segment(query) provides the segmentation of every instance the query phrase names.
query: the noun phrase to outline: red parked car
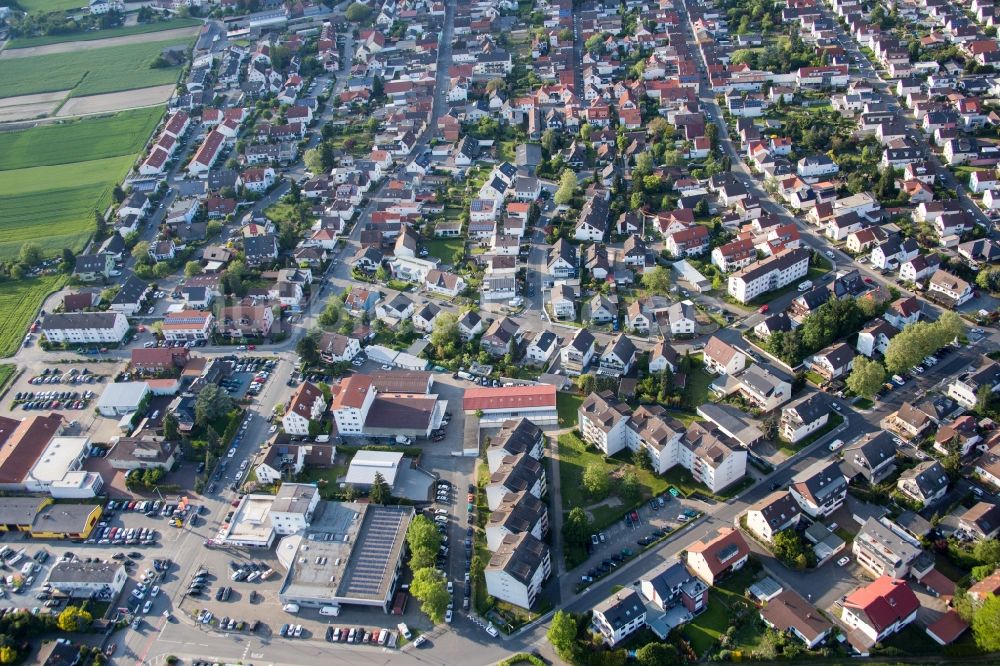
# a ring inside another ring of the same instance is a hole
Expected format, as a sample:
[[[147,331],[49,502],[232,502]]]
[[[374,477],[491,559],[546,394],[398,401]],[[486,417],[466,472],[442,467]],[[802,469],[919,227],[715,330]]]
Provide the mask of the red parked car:
[[[767,304],[763,305],[759,308],[758,312],[762,314],[768,312],[769,308],[770,307]]]

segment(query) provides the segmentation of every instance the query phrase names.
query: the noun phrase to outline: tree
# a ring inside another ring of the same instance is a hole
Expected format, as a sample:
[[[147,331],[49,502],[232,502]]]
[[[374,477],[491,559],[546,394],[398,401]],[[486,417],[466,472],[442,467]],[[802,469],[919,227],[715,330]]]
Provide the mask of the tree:
[[[167,411],[164,416],[162,423],[164,437],[166,441],[171,442],[177,441],[180,438],[178,425],[178,421],[175,415],[172,411]]]
[[[94,209],[95,229],[95,234],[97,238],[102,238],[107,235],[107,222],[103,214],[102,214],[96,209]]]
[[[359,23],[368,19],[371,13],[371,9],[366,5],[359,2],[353,2],[347,9],[344,14],[346,19],[349,21]]]
[[[307,366],[315,366],[321,361],[318,346],[316,332],[311,331],[301,338],[296,345],[296,351],[303,362]]]
[[[375,472],[370,494],[370,498],[373,503],[381,505],[385,504],[391,497],[391,489],[384,477],[380,472]]]
[[[633,464],[639,469],[648,470],[652,470],[652,463],[648,451],[643,448],[638,448],[633,452],[632,459]]]
[[[120,184],[116,184],[113,189],[112,196],[115,203],[121,203],[125,199],[126,195]]]
[[[707,200],[703,198],[698,201],[694,207],[693,211],[696,217],[703,217],[708,216],[710,212]]]
[[[989,595],[975,612],[973,617],[972,624],[973,635],[978,646],[985,651],[994,652],[1000,650],[1000,597],[993,595]]]
[[[671,645],[653,642],[645,645],[636,651],[635,658],[639,666],[664,666],[668,664],[677,662],[677,653],[674,647]]]
[[[557,204],[564,205],[569,203],[573,198],[576,192],[578,185],[577,175],[570,169],[564,169],[560,177],[560,185],[555,194],[554,199]]]
[[[22,245],[20,249],[18,258],[20,263],[28,267],[38,264],[42,259],[42,252],[40,247],[38,244],[29,242]]]
[[[591,533],[591,526],[586,514],[581,507],[574,507],[567,516],[563,523],[563,537],[567,544],[582,546],[587,542]]]
[[[976,285],[982,289],[994,293],[1000,292],[1000,266],[982,270],[976,275]]]
[[[314,174],[324,173],[322,160],[320,152],[317,148],[312,148],[304,152],[303,160],[307,170]]]
[[[860,355],[854,359],[853,368],[845,383],[852,392],[867,399],[871,399],[880,391],[885,380],[885,370],[880,362]]]
[[[442,541],[441,535],[433,522],[426,515],[418,514],[411,522],[406,535],[408,546],[412,556],[418,553],[425,553],[430,555],[432,565]],[[421,567],[414,567],[411,563],[411,568],[416,569]]]
[[[91,613],[76,606],[67,606],[59,615],[57,619],[57,626],[61,631],[70,632],[81,631],[89,627],[93,619]]]
[[[582,485],[585,491],[595,500],[600,500],[607,496],[610,485],[608,474],[603,464],[596,462],[588,465],[583,472],[582,481]]]
[[[225,393],[215,384],[207,384],[198,394],[195,405],[195,418],[198,425],[204,426],[214,421],[230,411],[232,404],[230,396]]]
[[[443,312],[435,319],[433,329],[430,340],[436,351],[439,358],[446,358],[450,356],[454,356],[460,337],[458,326],[458,319],[457,315],[451,312]]]
[[[663,266],[658,265],[650,270],[644,272],[641,278],[642,286],[655,295],[666,295],[670,291],[672,279],[667,268]]]
[[[18,658],[18,654],[14,648],[8,645],[0,646],[0,664],[6,665],[15,663]]]
[[[921,362],[923,358],[960,336],[964,334],[964,324],[956,312],[946,311],[934,322],[919,321],[907,326],[890,341],[885,353],[885,364],[888,371],[895,374],[907,371]]]
[[[652,156],[647,152],[643,152],[636,157],[635,164],[635,170],[634,168],[635,175],[642,176],[648,175],[652,172],[654,165]]]
[[[200,262],[193,260],[186,263],[184,269],[184,273],[186,277],[192,277],[197,275],[201,272],[202,268]]]
[[[569,612],[558,610],[552,617],[546,636],[559,656],[565,661],[572,663],[573,650],[577,634],[577,621]]]
[[[977,542],[973,550],[973,555],[981,564],[994,565],[1000,563],[1000,540],[994,539],[990,539]]]
[[[437,624],[442,622],[448,605],[451,601],[451,597],[447,590],[447,586],[444,574],[436,569],[425,567],[414,572],[413,579],[410,586],[411,595],[421,602],[421,609],[428,617],[432,623]]]
[[[641,486],[637,474],[633,471],[629,471],[623,475],[619,484],[619,494],[626,500],[630,502],[635,501],[639,497],[641,490]]]

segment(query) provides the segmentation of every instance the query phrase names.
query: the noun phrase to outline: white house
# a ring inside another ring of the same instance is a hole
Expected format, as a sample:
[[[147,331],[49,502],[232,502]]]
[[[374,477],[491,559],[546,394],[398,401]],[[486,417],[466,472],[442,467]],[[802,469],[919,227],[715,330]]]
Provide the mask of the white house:
[[[293,392],[281,422],[286,433],[293,435],[303,436],[309,434],[309,426],[311,422],[318,421],[327,407],[323,393],[319,388],[309,382],[303,382]]]

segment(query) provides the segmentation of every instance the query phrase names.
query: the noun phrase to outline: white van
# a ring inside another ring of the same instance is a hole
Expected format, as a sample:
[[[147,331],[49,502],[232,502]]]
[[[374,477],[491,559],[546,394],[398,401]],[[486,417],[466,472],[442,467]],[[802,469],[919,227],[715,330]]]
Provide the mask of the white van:
[[[807,280],[800,283],[796,289],[800,292],[804,292],[812,288],[813,284],[811,280]]]
[[[325,606],[320,609],[319,614],[326,616],[339,616],[340,607],[335,605],[333,606]]]
[[[844,445],[843,440],[837,439],[830,443],[829,448],[830,451],[836,451]]]
[[[299,605],[294,603],[288,603],[283,606],[282,609],[285,612],[289,613],[294,614],[299,612]]]
[[[396,626],[402,636],[407,640],[412,640],[412,634],[405,623],[400,623]]]

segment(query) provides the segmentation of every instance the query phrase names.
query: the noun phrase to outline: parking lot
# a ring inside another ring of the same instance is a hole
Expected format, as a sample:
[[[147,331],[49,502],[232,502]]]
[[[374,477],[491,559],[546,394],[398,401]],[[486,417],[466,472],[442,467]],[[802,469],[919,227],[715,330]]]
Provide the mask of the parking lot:
[[[251,635],[264,642],[277,641],[332,640],[334,628],[344,628],[343,639],[336,642],[347,644],[350,628],[363,629],[370,634],[375,630],[385,629],[395,632],[397,623],[404,622],[417,631],[426,631],[430,626],[416,603],[409,603],[402,615],[386,614],[381,609],[355,606],[342,606],[338,617],[321,615],[318,609],[303,608],[288,612],[278,597],[285,570],[278,562],[274,550],[224,549],[204,549],[202,553],[201,564],[193,569],[188,576],[169,585],[177,601],[178,612],[187,616],[203,633],[212,631]],[[294,629],[301,626],[296,637]]]
[[[47,365],[37,368],[37,373],[33,367],[21,375],[7,393],[9,400],[4,411],[16,418],[20,419],[33,413],[59,412],[69,421],[77,420],[85,415],[89,416],[96,401],[115,369],[115,365],[104,363],[76,363],[72,364]]]
[[[575,583],[579,586],[585,586],[610,573],[623,562],[678,528],[696,518],[710,508],[705,501],[683,498],[675,498],[667,492],[658,497],[650,500],[618,521],[593,534],[589,546],[590,557],[577,568],[578,573]]]
[[[228,376],[219,383],[225,391],[232,397],[238,400],[248,396],[258,396],[270,378],[277,364],[277,359],[271,358],[254,356],[250,357],[241,356],[227,358],[232,369]]]

